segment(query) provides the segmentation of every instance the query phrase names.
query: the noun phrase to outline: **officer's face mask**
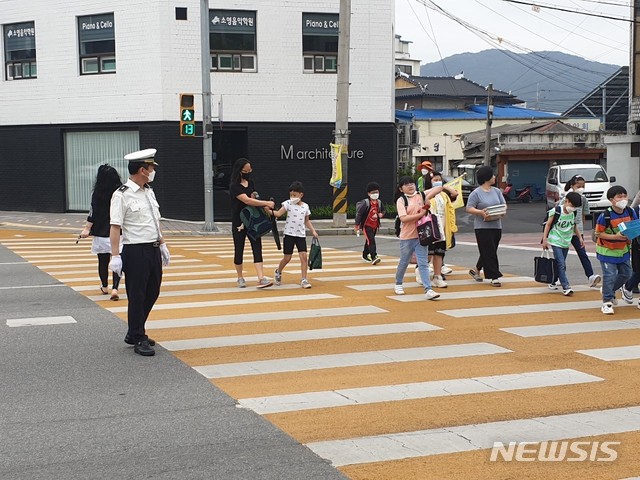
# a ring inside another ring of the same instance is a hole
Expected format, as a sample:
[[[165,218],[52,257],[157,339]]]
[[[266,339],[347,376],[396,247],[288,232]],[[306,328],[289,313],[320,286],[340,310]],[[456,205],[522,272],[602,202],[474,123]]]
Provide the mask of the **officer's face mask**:
[[[148,174],[147,182],[150,183],[154,181],[156,171],[154,170],[151,171],[147,170]]]

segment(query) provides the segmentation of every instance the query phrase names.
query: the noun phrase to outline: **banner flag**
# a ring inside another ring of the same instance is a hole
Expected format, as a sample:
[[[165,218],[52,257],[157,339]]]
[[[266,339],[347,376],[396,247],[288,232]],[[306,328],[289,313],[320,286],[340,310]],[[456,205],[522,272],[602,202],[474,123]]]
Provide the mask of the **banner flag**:
[[[458,195],[455,201],[452,202],[452,206],[456,209],[464,206],[464,201],[462,193],[462,181],[463,175],[456,178],[445,184],[445,186],[450,187],[457,191]]]
[[[335,188],[340,188],[342,183],[342,166],[341,164],[343,145],[339,144],[330,144],[331,151],[330,155],[332,163],[332,174],[329,184]]]

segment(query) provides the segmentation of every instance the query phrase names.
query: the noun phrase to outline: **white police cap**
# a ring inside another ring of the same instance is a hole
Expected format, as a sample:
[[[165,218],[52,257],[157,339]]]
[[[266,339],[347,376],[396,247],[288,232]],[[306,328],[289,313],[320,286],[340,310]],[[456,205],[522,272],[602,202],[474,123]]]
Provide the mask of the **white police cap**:
[[[156,149],[152,148],[138,151],[130,153],[124,156],[124,159],[130,162],[138,162],[147,163],[155,165],[159,165],[155,161],[154,157],[157,151]]]

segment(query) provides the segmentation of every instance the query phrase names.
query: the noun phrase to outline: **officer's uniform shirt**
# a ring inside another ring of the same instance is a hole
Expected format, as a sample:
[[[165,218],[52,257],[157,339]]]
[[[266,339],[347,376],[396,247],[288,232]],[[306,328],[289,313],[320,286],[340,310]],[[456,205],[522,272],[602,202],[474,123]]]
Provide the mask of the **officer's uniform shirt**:
[[[110,213],[110,224],[121,226],[124,245],[132,244],[151,243],[159,240],[159,224],[160,215],[159,206],[152,188],[147,185],[143,189],[129,178],[126,183],[114,192],[111,200]]]

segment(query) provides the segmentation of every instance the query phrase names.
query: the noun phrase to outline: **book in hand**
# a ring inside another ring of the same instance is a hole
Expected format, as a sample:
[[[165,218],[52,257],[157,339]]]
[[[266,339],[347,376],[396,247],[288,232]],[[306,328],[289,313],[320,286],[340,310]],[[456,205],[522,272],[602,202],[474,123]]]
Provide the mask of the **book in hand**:
[[[630,220],[632,221],[624,222],[620,223],[618,227],[620,232],[628,238],[632,239],[640,237],[640,220]]]

